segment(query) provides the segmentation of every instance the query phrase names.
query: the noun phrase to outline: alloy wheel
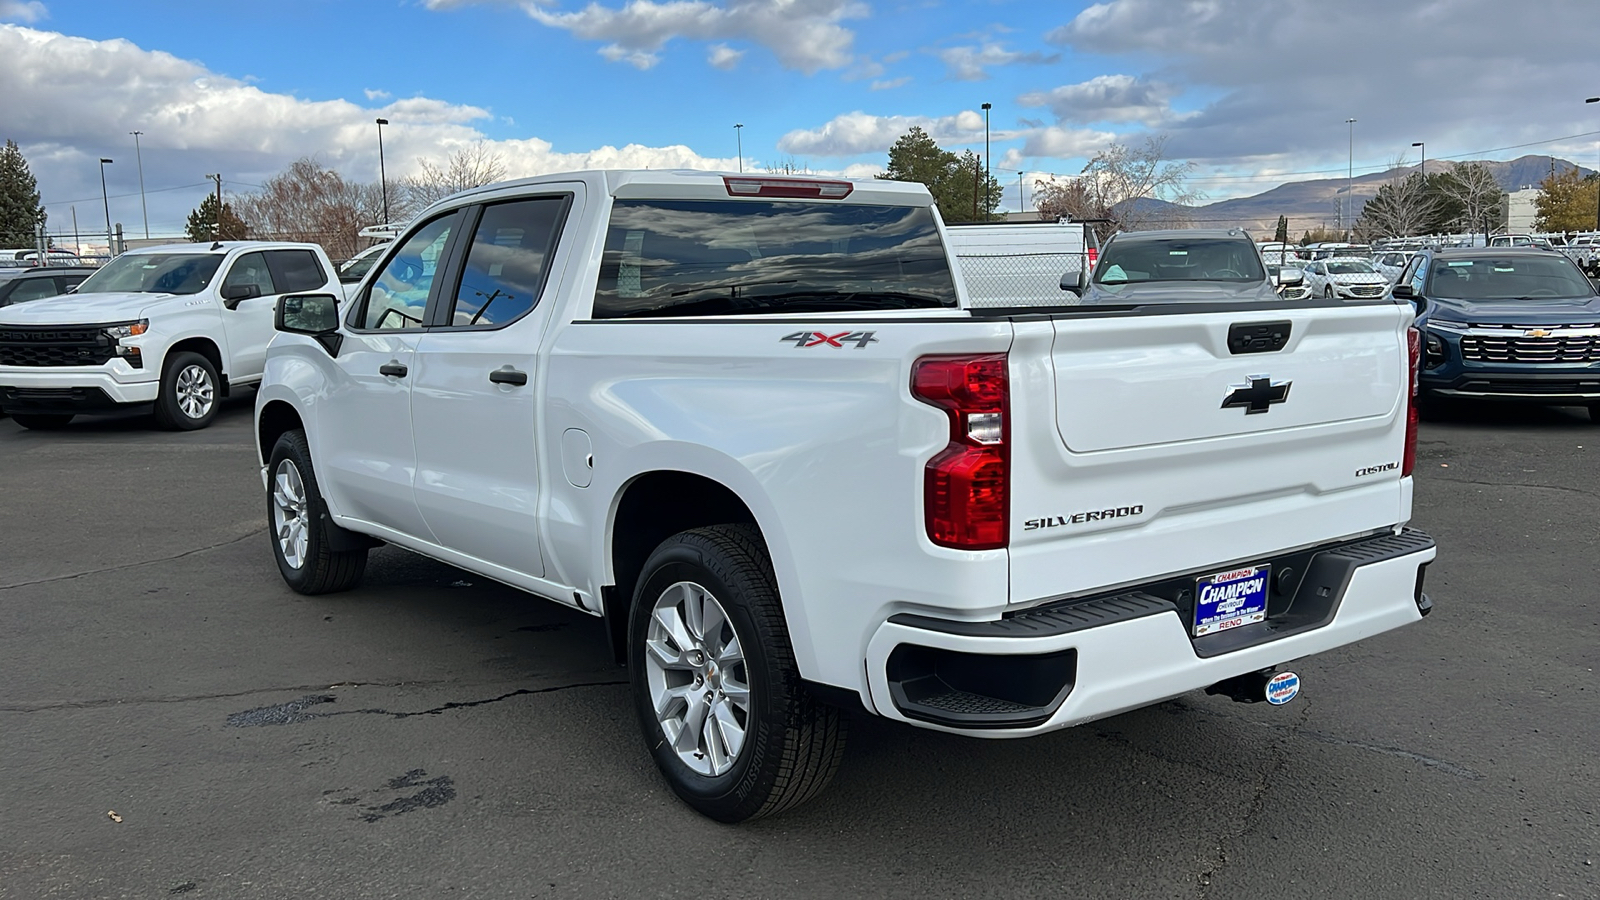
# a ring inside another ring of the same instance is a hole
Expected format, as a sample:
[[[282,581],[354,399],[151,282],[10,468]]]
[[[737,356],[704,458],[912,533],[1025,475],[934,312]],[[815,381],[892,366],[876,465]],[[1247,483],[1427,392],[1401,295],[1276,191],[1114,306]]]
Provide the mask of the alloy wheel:
[[[211,375],[203,366],[192,364],[182,369],[179,373],[175,383],[175,389],[177,404],[185,416],[191,419],[202,419],[210,412],[215,400],[215,389]]]
[[[739,638],[723,606],[708,589],[692,582],[678,582],[666,588],[657,599],[651,613],[645,648],[645,667],[651,702],[668,743],[686,767],[704,776],[721,776],[735,765],[743,748],[751,717],[751,692],[748,668]]]
[[[290,459],[282,459],[274,474],[272,495],[274,531],[282,557],[290,568],[298,570],[304,565],[309,550],[309,528],[305,487],[298,469]]]

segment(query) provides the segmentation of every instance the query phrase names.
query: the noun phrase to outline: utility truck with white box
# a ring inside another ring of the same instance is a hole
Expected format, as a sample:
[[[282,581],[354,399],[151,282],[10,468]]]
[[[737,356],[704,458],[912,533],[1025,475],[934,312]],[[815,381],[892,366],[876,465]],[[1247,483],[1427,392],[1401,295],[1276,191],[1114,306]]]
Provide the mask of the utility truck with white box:
[[[1417,621],[1432,607],[1421,586],[1435,543],[1406,524],[1411,515],[1418,346],[1411,305],[1389,299],[1285,302],[1269,291],[1244,302],[1196,288],[1022,310],[970,308],[936,208],[920,184],[688,172],[594,170],[488,186],[441,201],[405,229],[345,305],[333,291],[283,297],[255,417],[273,554],[288,585],[305,594],[349,589],[360,581],[370,547],[385,541],[597,616],[627,667],[644,742],[674,792],[705,815],[732,822],[783,810],[819,792],[840,760],[847,710],[990,739],[1038,735],[1201,690],[1284,703],[1301,687],[1284,664]],[[1162,257],[1118,277],[1225,278],[1201,254]]]
[[[149,409],[163,427],[187,431],[209,426],[221,401],[234,388],[259,382],[274,329],[274,312],[281,294],[312,290],[341,291],[334,267],[319,245],[276,242],[232,241],[203,244],[170,245],[130,251],[116,258],[77,285],[73,293],[0,308],[0,407],[26,428],[63,428],[77,415]]]

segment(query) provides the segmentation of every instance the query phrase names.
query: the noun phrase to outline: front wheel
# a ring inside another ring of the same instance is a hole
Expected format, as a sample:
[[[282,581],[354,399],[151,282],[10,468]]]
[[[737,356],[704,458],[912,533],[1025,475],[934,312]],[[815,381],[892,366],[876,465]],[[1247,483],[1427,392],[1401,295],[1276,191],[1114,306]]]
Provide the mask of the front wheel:
[[[1587,407],[1592,424],[1600,425],[1600,402],[1590,402]]]
[[[363,576],[367,561],[367,547],[338,551],[332,550],[329,530],[332,526],[313,469],[308,445],[303,430],[292,430],[281,436],[273,448],[268,467],[268,514],[274,556],[285,582],[295,591],[309,595],[337,592],[353,588]]]
[[[216,367],[209,359],[195,352],[186,351],[172,354],[166,361],[155,406],[155,418],[162,427],[174,430],[195,430],[208,426],[215,417],[220,400],[219,379]]]
[[[633,697],[646,745],[670,787],[688,806],[717,821],[735,823],[783,811],[820,793],[836,772],[846,738],[842,712],[813,700],[805,690],[796,665],[767,551],[758,530],[748,525],[721,525],[682,532],[663,542],[647,560],[634,594],[628,645]]]
[[[1334,290],[1331,285],[1325,286],[1323,295],[1325,299],[1333,299],[1335,295]]]
[[[63,428],[73,420],[74,416],[70,414],[12,414],[12,418],[20,426],[33,430],[57,430]]]

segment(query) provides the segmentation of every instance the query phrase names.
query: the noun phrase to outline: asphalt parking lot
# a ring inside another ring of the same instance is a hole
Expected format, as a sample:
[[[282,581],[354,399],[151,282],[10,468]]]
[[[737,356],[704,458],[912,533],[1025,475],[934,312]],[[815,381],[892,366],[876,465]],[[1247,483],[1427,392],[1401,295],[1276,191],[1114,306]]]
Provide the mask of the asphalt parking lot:
[[[211,429],[186,435],[154,431],[148,419],[81,420],[61,433],[30,432],[0,420],[0,897],[845,897],[1600,897],[1600,605],[1596,601],[1600,431],[1581,410],[1470,407],[1422,427],[1414,524],[1436,535],[1441,551],[1427,581],[1437,609],[1422,624],[1297,664],[1305,691],[1285,709],[1198,695],[1040,739],[988,743],[857,720],[841,775],[819,801],[778,818],[732,828],[703,820],[673,799],[649,763],[597,621],[400,550],[375,551],[364,586],[350,594],[304,598],[283,587],[268,547],[246,397],[231,402]]]

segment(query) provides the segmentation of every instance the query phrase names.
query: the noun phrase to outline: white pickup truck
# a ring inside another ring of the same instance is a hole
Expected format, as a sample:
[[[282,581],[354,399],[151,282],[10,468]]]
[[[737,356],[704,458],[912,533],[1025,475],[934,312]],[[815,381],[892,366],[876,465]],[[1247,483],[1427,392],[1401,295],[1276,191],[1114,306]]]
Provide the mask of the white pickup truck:
[[[0,308],[0,408],[26,428],[62,428],[78,415],[149,408],[164,427],[189,431],[210,425],[220,402],[234,388],[260,381],[279,295],[290,292],[329,291],[343,295],[336,272],[322,248],[313,244],[232,241],[207,244],[169,245],[131,251],[116,258],[78,285],[73,294]]]
[[[1421,585],[1435,543],[1410,528],[1418,344],[1411,305],[1388,299],[1284,302],[1270,290],[1246,300],[1187,278],[1248,279],[1256,251],[1243,234],[1245,263],[1214,265],[1190,252],[1115,241],[1098,261],[1119,282],[1060,309],[972,311],[933,202],[920,185],[689,172],[611,171],[555,175],[481,188],[440,202],[406,229],[343,306],[334,292],[283,297],[255,418],[272,549],[285,582],[303,594],[349,589],[363,576],[369,547],[386,541],[602,618],[619,660],[628,664],[643,741],[673,790],[699,812],[729,822],[780,811],[817,793],[839,763],[846,709],[990,739],[1037,735],[1206,689],[1244,700],[1292,700],[1300,681],[1280,665],[1418,621],[1432,606]]]

